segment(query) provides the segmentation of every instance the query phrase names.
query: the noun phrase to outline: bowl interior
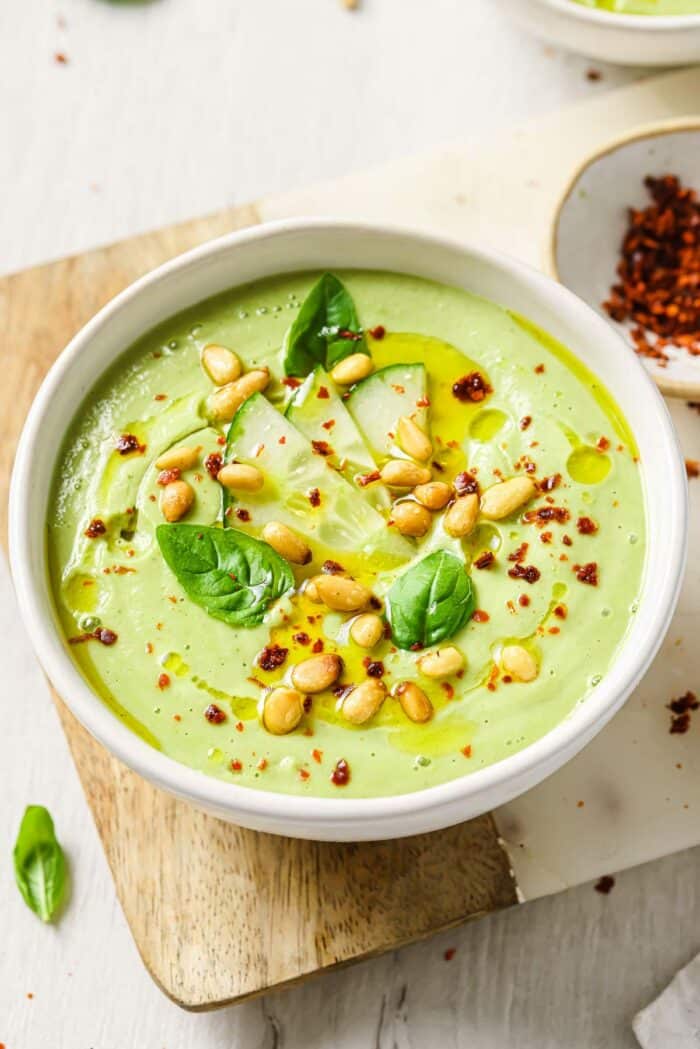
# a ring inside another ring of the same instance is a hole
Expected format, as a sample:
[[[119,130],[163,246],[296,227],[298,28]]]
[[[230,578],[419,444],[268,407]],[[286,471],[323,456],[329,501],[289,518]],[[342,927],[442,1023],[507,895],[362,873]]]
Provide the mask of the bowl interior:
[[[603,316],[630,342],[628,331],[632,324],[616,324],[601,307],[615,281],[620,248],[627,225],[628,207],[641,208],[651,201],[642,181],[646,175],[676,174],[684,184],[700,190],[700,122],[697,126],[651,130],[608,148],[593,157],[576,173],[555,216],[552,246],[552,265],[555,273],[562,282]],[[655,359],[643,358],[643,363],[662,391],[672,396],[696,398],[700,395],[700,360],[681,348],[671,346],[667,349],[669,360],[665,368]]]

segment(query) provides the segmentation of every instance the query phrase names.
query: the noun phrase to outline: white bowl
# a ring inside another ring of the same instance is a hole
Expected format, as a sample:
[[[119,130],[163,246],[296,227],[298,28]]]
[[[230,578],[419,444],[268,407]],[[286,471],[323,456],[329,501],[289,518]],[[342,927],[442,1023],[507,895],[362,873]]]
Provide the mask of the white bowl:
[[[599,60],[628,65],[668,66],[689,64],[700,61],[700,14],[667,16],[622,14],[585,7],[570,0],[501,0],[509,15],[534,34],[557,45]]]
[[[553,275],[594,308],[630,342],[629,330],[635,327],[634,323],[617,324],[603,311],[602,302],[608,298],[611,285],[616,282],[620,248],[628,225],[628,207],[643,208],[652,201],[643,183],[645,175],[677,174],[682,183],[700,191],[700,119],[667,121],[640,128],[608,144],[586,159],[573,174],[555,211],[549,246],[548,268]],[[639,358],[664,394],[692,400],[700,400],[700,357],[694,357],[681,347],[668,346],[666,350],[669,359],[665,367],[655,358]]]
[[[215,240],[169,262],[122,292],[76,335],[49,372],[29,413],[17,452],[10,500],[10,540],[12,571],[26,628],[50,680],[84,726],[123,762],[158,786],[212,814],[251,828],[293,836],[330,840],[371,840],[397,837],[439,829],[481,814],[533,786],[576,754],[612,717],[641,678],[662,641],[679,592],[686,541],[686,482],[683,462],[665,404],[634,355],[602,318],[556,282],[521,264],[498,255],[420,233],[347,222],[302,220],[267,225]],[[639,440],[648,520],[648,552],[639,611],[616,661],[591,696],[549,734],[510,758],[447,783],[414,793],[370,799],[323,799],[288,796],[236,786],[190,769],[148,746],[110,712],[78,671],[57,623],[48,581],[45,526],[48,496],[59,449],[76,407],[115,358],[142,333],[186,307],[227,288],[277,273],[342,267],[400,271],[465,288],[527,316],[582,357],[614,394]]]

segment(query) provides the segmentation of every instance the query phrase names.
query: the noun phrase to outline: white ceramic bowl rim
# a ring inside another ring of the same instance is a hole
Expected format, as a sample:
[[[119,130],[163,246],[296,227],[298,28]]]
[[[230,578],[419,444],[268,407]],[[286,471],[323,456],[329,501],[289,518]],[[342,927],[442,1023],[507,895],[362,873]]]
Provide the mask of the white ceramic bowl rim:
[[[678,596],[683,573],[687,524],[687,483],[675,432],[661,396],[640,367],[637,377],[642,391],[646,384],[651,412],[656,398],[657,441],[664,449],[668,473],[664,496],[668,515],[667,558],[655,583],[655,596],[645,594],[650,609],[633,655],[626,637],[627,659],[618,659],[591,695],[549,733],[512,756],[448,782],[416,792],[365,799],[300,797],[244,787],[200,773],[157,751],[127,728],[93,692],[73,661],[52,617],[45,562],[37,564],[37,522],[30,513],[33,457],[42,450],[41,430],[57,390],[96,335],[146,290],[170,279],[179,271],[204,265],[209,259],[254,241],[309,233],[358,234],[377,240],[406,241],[429,250],[458,253],[479,264],[497,270],[538,299],[565,314],[578,329],[589,329],[599,341],[629,355],[631,369],[638,367],[634,357],[603,319],[563,287],[524,264],[456,240],[391,226],[326,219],[300,219],[271,223],[227,235],[181,255],[136,281],[112,300],[74,337],[47,374],[28,415],[17,452],[10,497],[10,543],[11,565],[22,616],[46,674],[82,724],[120,760],[160,786],[202,808],[234,811],[241,822],[270,819],[312,826],[335,822],[339,827],[354,822],[382,823],[385,829],[407,817],[472,798],[552,764],[553,755],[560,764],[616,712],[643,675],[661,643]]]
[[[700,24],[700,13],[681,15],[644,15],[614,12],[588,7],[571,0],[536,0],[542,5],[583,22],[595,23],[604,26],[624,24],[625,28],[642,30],[652,33],[656,31],[675,30],[686,28],[698,28]]]

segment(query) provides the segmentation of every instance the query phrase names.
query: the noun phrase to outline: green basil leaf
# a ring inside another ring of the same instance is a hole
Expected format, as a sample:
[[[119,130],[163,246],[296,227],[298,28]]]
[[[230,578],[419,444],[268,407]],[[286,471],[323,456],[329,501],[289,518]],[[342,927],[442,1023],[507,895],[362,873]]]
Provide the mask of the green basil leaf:
[[[156,535],[163,557],[190,599],[205,609],[208,614],[229,624],[247,627],[257,625],[262,621],[269,604],[294,588],[295,582],[291,566],[267,544],[235,529],[177,523],[160,525],[156,529]]]
[[[64,855],[55,835],[53,820],[47,809],[42,806],[31,805],[26,808],[15,844],[13,856],[16,883],[28,907],[45,922],[51,921],[61,904],[67,883],[67,868]]]
[[[401,649],[430,646],[452,637],[465,625],[474,610],[475,596],[471,580],[462,561],[456,555],[444,550],[439,550],[429,555],[398,578],[387,594],[387,614],[391,625],[393,642]]]
[[[359,352],[368,353],[366,339],[361,330],[352,298],[338,278],[327,272],[314,285],[303,302],[296,318],[286,334],[283,348],[285,373],[294,376],[306,376],[320,363],[328,372],[343,358]]]

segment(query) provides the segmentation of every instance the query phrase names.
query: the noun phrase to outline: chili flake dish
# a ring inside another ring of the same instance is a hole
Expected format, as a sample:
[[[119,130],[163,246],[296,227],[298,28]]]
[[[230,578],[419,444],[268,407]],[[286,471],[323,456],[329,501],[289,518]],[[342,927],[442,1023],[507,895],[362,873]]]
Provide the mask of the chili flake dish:
[[[48,522],[50,567],[55,600],[72,655],[103,700],[141,737],[182,763],[234,783],[292,794],[369,797],[421,790],[499,761],[546,734],[596,687],[614,659],[636,609],[645,555],[644,506],[635,441],[614,401],[596,378],[563,347],[526,320],[467,292],[404,275],[350,271],[270,278],[201,303],[150,332],[116,362],[77,414],[61,455]]]

